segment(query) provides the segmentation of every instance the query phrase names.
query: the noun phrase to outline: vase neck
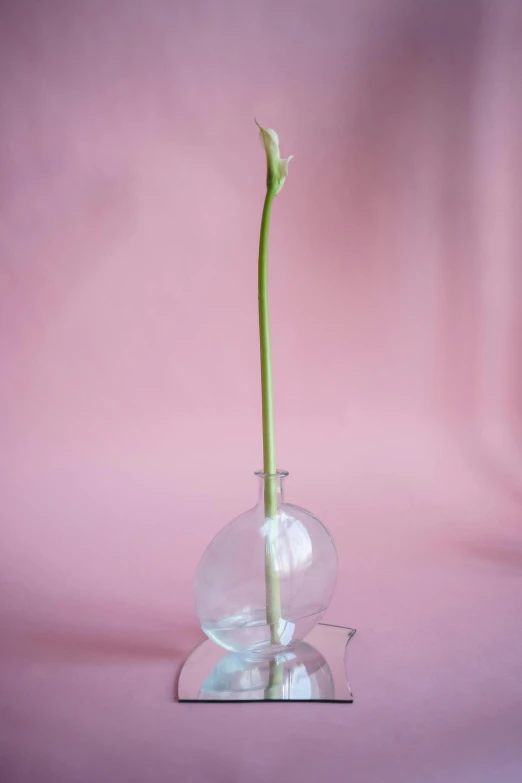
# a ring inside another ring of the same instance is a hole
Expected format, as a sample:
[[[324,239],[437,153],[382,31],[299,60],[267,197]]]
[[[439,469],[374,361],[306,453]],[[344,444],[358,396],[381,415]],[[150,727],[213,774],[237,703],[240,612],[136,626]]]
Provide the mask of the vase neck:
[[[264,507],[269,497],[274,498],[278,512],[284,502],[284,482],[288,474],[286,471],[279,470],[274,474],[267,474],[262,471],[258,471],[254,474],[258,477],[258,497],[257,504]]]

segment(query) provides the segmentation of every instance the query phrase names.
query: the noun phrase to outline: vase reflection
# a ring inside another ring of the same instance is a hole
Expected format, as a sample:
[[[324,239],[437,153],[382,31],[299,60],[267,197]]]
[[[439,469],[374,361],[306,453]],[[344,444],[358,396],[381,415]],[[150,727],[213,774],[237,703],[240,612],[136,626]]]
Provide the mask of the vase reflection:
[[[335,696],[335,685],[331,670],[322,654],[308,643],[302,642],[288,650],[269,657],[260,658],[238,653],[229,653],[218,662],[206,678],[198,694],[198,700],[224,701],[303,700],[333,700]]]

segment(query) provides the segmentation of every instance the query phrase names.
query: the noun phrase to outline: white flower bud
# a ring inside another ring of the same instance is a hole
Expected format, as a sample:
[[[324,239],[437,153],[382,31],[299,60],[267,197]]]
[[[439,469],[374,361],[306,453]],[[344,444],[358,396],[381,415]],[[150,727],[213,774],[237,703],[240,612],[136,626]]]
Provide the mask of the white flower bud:
[[[277,195],[281,189],[288,173],[288,166],[289,162],[294,156],[292,155],[285,159],[281,159],[280,155],[278,134],[273,130],[264,128],[255,121],[260,131],[260,137],[266,153],[267,163],[267,188]]]

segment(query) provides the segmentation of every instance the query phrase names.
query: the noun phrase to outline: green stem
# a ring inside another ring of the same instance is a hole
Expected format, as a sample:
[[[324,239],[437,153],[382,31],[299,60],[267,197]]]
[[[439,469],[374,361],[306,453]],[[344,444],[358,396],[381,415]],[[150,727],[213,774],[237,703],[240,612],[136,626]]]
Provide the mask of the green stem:
[[[277,491],[273,401],[270,332],[268,301],[268,243],[271,208],[275,193],[269,188],[266,195],[262,217],[259,250],[258,281],[262,399],[263,441],[263,469],[265,474],[269,474],[271,478],[265,477],[264,507],[267,530],[265,553],[265,569],[267,622],[270,626],[271,644],[280,644],[278,628],[281,615],[280,584],[276,566],[277,550]]]

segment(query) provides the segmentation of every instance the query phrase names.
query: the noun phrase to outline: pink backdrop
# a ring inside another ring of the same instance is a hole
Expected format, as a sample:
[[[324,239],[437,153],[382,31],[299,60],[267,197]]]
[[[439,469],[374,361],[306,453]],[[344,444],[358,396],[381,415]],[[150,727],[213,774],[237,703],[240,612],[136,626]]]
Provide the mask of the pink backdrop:
[[[2,783],[165,783],[352,780],[356,783],[519,783],[522,775],[521,532],[522,477],[521,230],[522,18],[517,1],[323,0],[49,1],[4,0],[0,9],[0,224],[1,588],[2,638],[0,765]],[[271,299],[279,466],[289,469],[288,498],[315,511],[331,528],[340,553],[340,581],[327,620],[359,628],[348,655],[355,705],[177,705],[172,700],[174,678],[184,657],[202,636],[192,613],[192,576],[203,549],[220,527],[255,500],[254,470],[262,464],[255,271],[265,163],[252,118],[279,131],[283,155],[296,155],[274,211],[271,250]]]

